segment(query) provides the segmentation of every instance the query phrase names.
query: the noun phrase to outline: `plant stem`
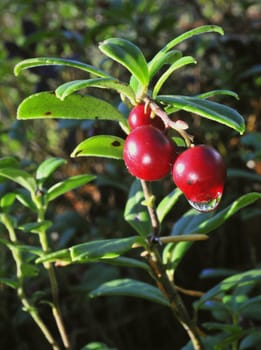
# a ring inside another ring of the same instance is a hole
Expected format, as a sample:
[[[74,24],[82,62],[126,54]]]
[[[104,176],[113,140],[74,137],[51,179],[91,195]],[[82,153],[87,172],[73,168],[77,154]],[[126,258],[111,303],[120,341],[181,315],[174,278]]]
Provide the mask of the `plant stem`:
[[[9,216],[3,213],[2,220],[9,234],[9,238],[13,245],[10,246],[11,251],[13,257],[16,264],[17,273],[17,294],[21,301],[25,311],[29,313],[44,335],[46,339],[52,347],[53,350],[60,350],[60,349],[56,342],[54,338],[39,315],[38,311],[29,301],[26,296],[24,289],[24,277],[22,269],[23,263],[23,258],[20,250],[15,246],[19,243],[13,226],[11,220]]]
[[[49,278],[51,289],[52,299],[52,312],[60,335],[65,349],[68,350],[71,348],[69,338],[68,338],[63,319],[59,304],[59,290],[56,276],[54,267],[53,263],[47,262],[43,264],[47,271]],[[50,250],[47,235],[45,229],[39,229],[39,237],[41,246],[44,253],[48,253]],[[38,222],[40,223],[44,222],[45,218],[46,207],[41,202],[42,197],[35,197],[35,201],[37,205],[38,211]]]
[[[199,332],[191,319],[183,302],[175,286],[169,278],[167,274],[159,251],[158,244],[155,244],[153,240],[150,240],[149,242],[147,259],[152,271],[158,287],[166,298],[169,300],[170,307],[178,321],[183,327],[187,333],[190,338],[192,343],[195,350],[205,350],[199,336]],[[148,210],[150,217],[153,229],[153,237],[158,237],[160,229],[159,222],[156,211],[153,204],[152,206],[148,206]],[[141,180],[142,187],[144,192],[145,200],[147,203],[151,203],[150,199],[152,195],[150,188],[145,181]]]

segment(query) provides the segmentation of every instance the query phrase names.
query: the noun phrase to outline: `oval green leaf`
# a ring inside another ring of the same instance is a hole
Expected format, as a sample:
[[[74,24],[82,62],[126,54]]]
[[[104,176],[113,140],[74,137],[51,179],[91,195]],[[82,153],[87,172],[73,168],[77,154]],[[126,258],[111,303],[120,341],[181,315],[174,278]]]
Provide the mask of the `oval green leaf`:
[[[129,99],[132,104],[135,104],[135,96],[133,90],[127,85],[113,78],[95,78],[97,79],[79,80],[71,81],[64,84],[58,87],[55,92],[57,97],[63,100],[68,96],[73,93],[82,89],[90,87],[93,87],[116,90],[119,93],[125,96]]]
[[[109,295],[128,296],[141,298],[146,299],[150,301],[158,303],[165,306],[169,306],[169,304],[162,294],[159,289],[147,283],[146,283],[132,279],[126,279],[122,279],[114,280],[107,282],[101,285],[96,289],[90,292],[90,297],[96,297],[100,296]]]
[[[31,193],[35,193],[37,189],[37,185],[36,182],[32,176],[24,170],[11,168],[0,168],[0,176],[4,177],[11,181],[15,182],[26,189]]]
[[[193,57],[189,56],[184,56],[186,57],[182,57],[172,64],[161,76],[156,83],[153,90],[152,95],[153,99],[155,99],[158,94],[158,93],[162,86],[166,81],[169,77],[174,71],[183,67],[186,65],[191,64],[196,64],[196,60]]]
[[[157,101],[168,105],[167,112],[170,113],[173,106],[175,111],[176,108],[200,115],[200,116],[217,122],[225,125],[237,131],[241,134],[243,134],[245,127],[245,123],[244,119],[237,111],[232,108],[216,102],[210,101],[195,97],[164,95],[166,96],[158,96]]]
[[[173,191],[163,198],[157,207],[156,211],[160,223],[163,221],[166,216],[176,203],[182,194],[183,194],[182,191],[177,188],[176,187]]]
[[[46,195],[47,201],[51,201],[62,195],[67,192],[82,186],[95,179],[96,177],[93,175],[83,174],[85,175],[79,175],[73,176],[69,178],[54,185],[47,190]]]
[[[95,119],[112,120],[127,124],[126,118],[120,113],[116,107],[105,101],[91,96],[72,95],[67,97],[63,102],[52,92],[41,92],[28,97],[18,106],[17,117],[19,119],[35,119],[48,118],[77,119]]]
[[[149,83],[149,76],[147,63],[145,58],[141,50],[135,45],[129,41],[124,39],[118,38],[110,38],[100,43],[99,48],[103,53],[109,57],[122,65],[129,70],[129,71],[143,86],[147,87]]]
[[[148,65],[149,71],[150,80],[165,64],[172,64],[176,61],[182,57],[182,52],[178,50],[173,50],[163,54],[152,66],[150,62]]]
[[[89,138],[81,142],[74,150],[71,155],[71,157],[92,156],[103,157],[117,159],[122,159],[123,155],[124,139],[115,136],[107,135],[98,135]]]
[[[111,76],[107,73],[95,67],[75,60],[59,58],[49,57],[39,57],[37,58],[32,58],[24,60],[18,63],[14,68],[14,74],[17,76],[22,70],[41,66],[58,65],[67,66],[73,68],[79,69],[84,71],[95,75],[101,77],[109,77]]]
[[[36,171],[36,179],[42,183],[58,168],[62,165],[66,164],[67,162],[65,159],[56,157],[52,157],[43,161],[38,167]]]

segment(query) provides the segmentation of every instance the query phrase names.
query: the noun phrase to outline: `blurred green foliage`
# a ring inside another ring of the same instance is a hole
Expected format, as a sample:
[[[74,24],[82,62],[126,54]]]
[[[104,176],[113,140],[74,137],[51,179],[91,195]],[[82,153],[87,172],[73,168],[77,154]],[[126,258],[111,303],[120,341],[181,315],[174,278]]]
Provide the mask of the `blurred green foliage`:
[[[261,47],[260,43],[261,9],[258,1],[244,0],[237,1],[227,0],[160,1],[138,0],[131,1],[111,0],[40,1],[2,0],[0,4],[1,37],[0,46],[0,157],[15,156],[21,167],[29,171],[35,170],[40,162],[50,155],[68,159],[75,146],[87,136],[109,132],[122,137],[121,131],[116,124],[91,121],[77,122],[48,120],[25,122],[16,120],[16,108],[23,98],[34,92],[54,89],[58,84],[81,77],[78,71],[56,67],[43,67],[24,72],[16,79],[13,74],[13,66],[23,58],[43,56],[74,58],[113,71],[115,76],[124,80],[129,74],[104,57],[97,49],[97,44],[104,39],[115,36],[126,38],[140,46],[149,60],[164,44],[176,35],[201,24],[217,24],[223,27],[226,35],[221,38],[207,36],[187,41],[182,48],[185,54],[197,57],[198,65],[180,72],[174,81],[170,79],[166,88],[174,93],[191,95],[210,90],[223,88],[235,91],[240,97],[239,101],[227,99],[246,118],[247,132],[241,139],[236,133],[195,116],[180,113],[180,118],[184,118],[190,125],[190,133],[195,135],[196,142],[210,144],[217,148],[225,158],[230,171],[223,203],[224,207],[239,195],[252,191],[260,191],[261,160],[260,156],[261,110]],[[167,310],[143,300],[126,300],[122,298],[112,298],[89,300],[87,294],[90,290],[111,279],[122,277],[138,278],[142,272],[100,264],[91,266],[66,267],[66,273],[58,273],[63,309],[75,350],[92,341],[101,341],[120,350],[147,349],[180,349],[186,342],[185,335],[173,321]],[[50,237],[53,248],[59,249],[95,238],[116,238],[129,233],[131,229],[122,219],[122,210],[126,201],[130,180],[126,172],[118,162],[93,159],[71,160],[55,173],[56,180],[86,172],[100,175],[94,184],[89,184],[76,191],[67,193],[64,198],[49,208],[48,216],[54,223]],[[207,290],[219,282],[223,274],[201,280],[200,275],[209,268],[232,269],[239,272],[251,268],[257,268],[261,258],[260,221],[260,203],[237,215],[206,242],[195,245],[177,270],[177,283],[186,288]],[[13,291],[0,283],[0,348],[12,350],[47,349],[41,337],[29,317],[21,310]],[[0,277],[12,274],[13,268],[9,254],[4,248],[0,247]],[[181,205],[168,215],[163,231],[168,234],[173,224],[188,207],[181,199]],[[160,198],[169,192],[172,186],[167,178],[163,184],[154,183],[155,194]],[[111,92],[98,90],[94,93],[113,103],[117,106],[120,102],[117,96]],[[0,178],[0,196],[11,190],[13,185]],[[242,327],[260,327],[260,319],[250,321],[247,317],[242,320]],[[39,278],[38,283],[28,292],[45,288],[44,278]],[[17,219],[22,222],[27,213],[17,205]],[[195,298],[185,296],[185,302],[190,306]],[[201,320],[209,321],[209,314],[205,309]],[[36,241],[36,237],[30,236],[31,244]],[[43,315],[47,306],[41,305]],[[21,240],[29,239],[21,233]]]

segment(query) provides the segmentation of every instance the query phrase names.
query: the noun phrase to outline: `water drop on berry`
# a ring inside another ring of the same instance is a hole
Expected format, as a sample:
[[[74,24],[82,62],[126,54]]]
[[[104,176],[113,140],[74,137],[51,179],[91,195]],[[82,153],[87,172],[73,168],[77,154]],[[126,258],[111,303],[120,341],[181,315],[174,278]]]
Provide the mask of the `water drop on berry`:
[[[191,206],[198,211],[203,212],[208,212],[212,211],[216,209],[220,202],[222,197],[222,193],[218,193],[217,197],[213,198],[215,199],[209,199],[211,200],[207,201],[196,202],[189,200],[188,201]]]

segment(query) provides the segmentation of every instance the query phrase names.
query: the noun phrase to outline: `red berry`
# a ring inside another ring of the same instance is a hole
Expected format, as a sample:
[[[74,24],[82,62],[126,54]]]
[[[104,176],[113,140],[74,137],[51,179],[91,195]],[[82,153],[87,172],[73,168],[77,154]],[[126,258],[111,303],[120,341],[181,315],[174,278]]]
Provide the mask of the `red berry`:
[[[225,164],[220,154],[214,149],[208,146],[200,145],[188,149],[178,156],[173,166],[173,179],[177,187],[181,189],[192,206],[197,209],[203,211],[209,211],[215,209],[219,203],[222,195],[226,176],[226,169]]]
[[[125,142],[123,155],[126,167],[131,174],[141,179],[149,181],[158,180],[167,175],[171,170],[171,166],[176,156],[176,145],[161,132],[161,131],[154,127],[149,125],[145,125],[134,129],[128,136]]]
[[[160,117],[156,116],[152,118],[151,117],[151,110],[148,106],[147,109],[144,104],[139,104],[134,107],[130,112],[128,119],[129,125],[131,130],[133,130],[138,127],[140,126],[147,125],[151,125],[163,131],[165,128],[164,122],[162,121]]]

